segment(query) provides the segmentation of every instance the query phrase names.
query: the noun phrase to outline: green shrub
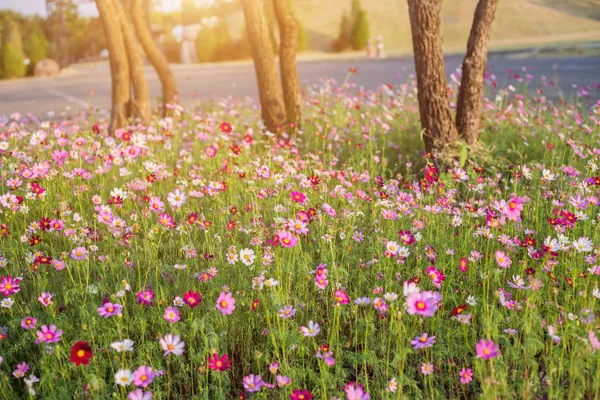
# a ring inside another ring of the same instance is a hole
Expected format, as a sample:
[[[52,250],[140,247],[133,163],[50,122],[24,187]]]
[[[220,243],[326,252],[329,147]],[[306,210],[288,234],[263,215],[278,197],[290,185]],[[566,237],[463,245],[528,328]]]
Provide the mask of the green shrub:
[[[18,25],[14,23],[10,23],[3,31],[8,32],[7,39],[3,46],[1,54],[2,70],[2,79],[10,79],[22,77],[25,75],[26,67],[24,63],[24,56],[22,46],[21,36]]]
[[[369,23],[367,14],[365,10],[361,9],[358,13],[352,29],[352,33],[351,37],[352,47],[356,50],[361,50],[366,48],[370,33],[369,30]]]
[[[333,50],[337,52],[341,52],[349,49],[352,45],[351,41],[352,29],[352,21],[347,11],[345,11],[342,17],[340,25],[340,33],[333,45]]]
[[[196,39],[195,46],[196,44],[196,54],[199,62],[209,62],[214,61],[218,45],[219,40],[213,28],[205,27],[199,33]]]

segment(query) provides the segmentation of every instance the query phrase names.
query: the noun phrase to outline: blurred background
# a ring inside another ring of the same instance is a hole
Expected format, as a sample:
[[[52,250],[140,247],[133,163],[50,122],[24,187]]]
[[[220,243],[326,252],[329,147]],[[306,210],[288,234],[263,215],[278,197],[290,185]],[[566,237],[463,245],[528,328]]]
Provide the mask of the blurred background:
[[[77,63],[97,61],[107,57],[102,26],[94,0],[0,0],[0,28],[1,32],[0,55],[0,76],[4,79],[59,73],[53,61],[61,68]],[[389,56],[410,54],[412,46],[406,1],[394,0],[294,0],[295,11],[301,24],[298,49],[310,58],[339,53],[368,54],[372,46],[372,56]],[[244,17],[238,0],[152,0],[146,2],[146,19],[154,38],[171,63],[201,63],[250,59],[250,47],[245,35]],[[502,0],[499,4],[492,30],[490,50],[538,47],[560,47],[564,52],[581,53],[594,52],[600,39],[600,0]],[[442,9],[444,44],[447,53],[464,51],[477,0],[446,0]],[[273,42],[278,42],[278,31],[274,16],[267,11]],[[45,58],[50,60],[36,74],[35,65]],[[377,45],[383,47],[383,54],[377,52]]]

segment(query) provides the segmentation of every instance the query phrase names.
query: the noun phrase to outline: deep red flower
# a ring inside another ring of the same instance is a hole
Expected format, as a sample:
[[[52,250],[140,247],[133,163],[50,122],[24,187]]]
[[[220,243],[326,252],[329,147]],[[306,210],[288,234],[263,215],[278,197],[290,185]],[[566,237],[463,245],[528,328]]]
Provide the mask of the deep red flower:
[[[213,353],[212,355],[208,357],[208,367],[213,370],[218,371],[225,371],[229,369],[231,365],[232,361],[228,360],[228,354],[224,354],[223,356],[219,357],[217,353]]]
[[[221,132],[226,133],[231,133],[232,131],[232,126],[227,122],[223,122],[220,124],[220,128]]]
[[[70,361],[74,363],[78,366],[81,364],[88,365],[90,360],[93,355],[91,348],[86,341],[78,341],[72,348],[71,352]]]
[[[195,291],[184,292],[184,302],[190,306],[192,308],[193,308],[199,305],[202,301],[200,293],[194,292]]]

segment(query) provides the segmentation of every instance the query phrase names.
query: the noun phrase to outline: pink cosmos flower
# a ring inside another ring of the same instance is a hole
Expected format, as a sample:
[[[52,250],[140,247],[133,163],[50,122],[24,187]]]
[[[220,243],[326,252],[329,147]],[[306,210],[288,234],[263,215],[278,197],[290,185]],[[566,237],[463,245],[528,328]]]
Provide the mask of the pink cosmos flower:
[[[388,312],[387,311],[389,307],[384,301],[384,300],[378,297],[373,300],[373,305],[375,309],[382,313]]]
[[[144,392],[143,390],[138,388],[128,394],[128,400],[151,400],[153,399],[153,395],[151,391]]]
[[[55,343],[60,341],[63,331],[57,329],[55,325],[50,325],[50,327],[46,326],[47,325],[42,325],[40,329],[36,333],[37,338],[36,343]]]
[[[499,355],[498,349],[498,345],[495,344],[492,340],[486,341],[485,339],[481,339],[476,346],[477,357],[485,360],[495,358]]]
[[[300,330],[305,337],[313,337],[317,336],[320,332],[320,328],[319,324],[314,322],[311,319],[308,323],[308,326],[302,326],[301,325]]]
[[[45,307],[50,306],[48,305],[52,304],[52,294],[48,292],[42,292],[38,298],[38,301]]]
[[[291,248],[296,246],[298,242],[298,240],[292,233],[285,231],[280,231],[277,233],[277,237],[279,242],[282,246],[283,247]]]
[[[499,267],[506,268],[510,268],[512,262],[510,258],[504,251],[498,250],[495,253],[495,258],[497,263]]]
[[[322,208],[329,216],[333,217],[337,217],[337,214],[333,207],[331,206],[327,203],[323,203]]]
[[[370,396],[364,389],[363,385],[358,385],[354,382],[351,382],[344,386],[344,391],[348,400],[370,400]]]
[[[7,297],[20,291],[19,283],[23,278],[13,278],[10,274],[8,277],[2,276],[0,284],[0,293]]]
[[[515,221],[520,221],[521,212],[523,209],[524,199],[517,197],[512,197],[502,210],[502,213],[507,216],[510,220]]]
[[[236,301],[230,292],[221,292],[218,298],[216,303],[216,307],[220,310],[222,314],[231,315],[236,308],[235,305]]]
[[[469,383],[472,381],[473,373],[471,369],[471,368],[466,369],[464,368],[460,371],[459,376],[460,374],[460,383],[464,385]]]
[[[347,293],[343,290],[336,290],[334,294],[335,299],[337,300],[338,304],[349,304],[350,300],[350,299]]]
[[[97,308],[98,313],[101,317],[105,318],[109,318],[111,316],[122,316],[122,314],[123,306],[119,304],[115,304],[108,302]]]
[[[154,371],[153,371],[152,367],[148,366],[141,366],[134,371],[134,375],[133,382],[136,386],[139,386],[145,388],[149,386],[152,382],[156,376]]]
[[[35,318],[31,317],[26,317],[24,318],[23,318],[20,324],[23,329],[28,330],[35,329],[35,324],[36,326],[37,321]]]
[[[265,384],[261,377],[258,375],[251,374],[243,378],[243,381],[242,381],[244,389],[248,392],[257,392],[261,390],[261,389]]]
[[[442,296],[436,293],[435,291],[436,295],[432,292],[427,291],[422,293],[412,292],[406,297],[407,313],[413,315],[420,315],[425,317],[429,317],[433,316],[438,307],[436,303],[440,300],[435,299]]]
[[[84,247],[80,246],[72,250],[70,256],[75,260],[87,260],[88,258],[88,250]]]
[[[164,316],[165,320],[169,321],[167,322],[175,323],[180,320],[180,313],[178,309],[174,307],[170,306],[165,310]]]

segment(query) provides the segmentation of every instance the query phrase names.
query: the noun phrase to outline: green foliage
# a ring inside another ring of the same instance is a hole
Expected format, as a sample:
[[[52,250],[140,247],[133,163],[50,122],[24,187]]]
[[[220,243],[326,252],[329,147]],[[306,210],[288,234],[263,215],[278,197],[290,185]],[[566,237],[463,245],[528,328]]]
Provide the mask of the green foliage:
[[[299,27],[298,32],[298,51],[302,51],[308,49],[309,45],[309,41],[307,33],[304,25],[297,17]]]
[[[26,67],[24,60],[25,58],[23,52],[21,37],[19,26],[15,23],[12,22],[3,28],[3,32],[7,32],[7,37],[6,41],[3,45],[1,53],[2,73],[2,79],[8,79],[19,78],[25,76]]]
[[[360,50],[365,49],[370,35],[369,23],[368,16],[366,10],[361,8],[356,12],[356,16],[353,22],[351,38],[352,46],[355,50]]]
[[[28,44],[29,49],[28,52],[30,60],[30,65],[34,65],[38,62],[48,57],[49,53],[49,43],[45,35],[41,31],[37,31],[32,33],[29,37]]]

